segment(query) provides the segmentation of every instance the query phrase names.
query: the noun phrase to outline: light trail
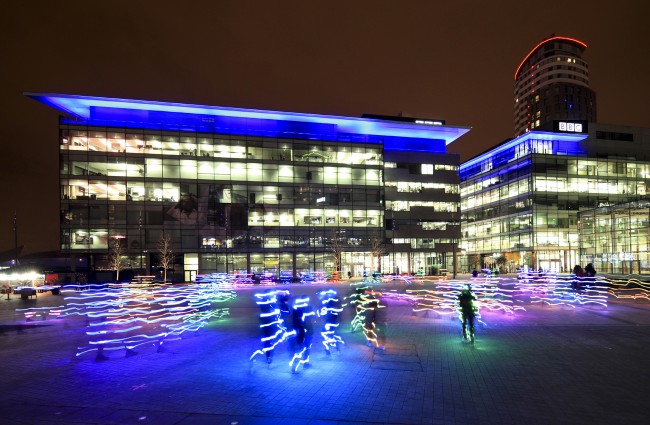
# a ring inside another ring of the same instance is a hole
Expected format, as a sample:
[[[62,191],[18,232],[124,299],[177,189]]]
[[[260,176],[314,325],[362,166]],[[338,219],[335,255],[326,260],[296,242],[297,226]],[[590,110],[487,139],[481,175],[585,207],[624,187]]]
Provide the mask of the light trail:
[[[125,283],[127,284],[98,284],[66,286],[61,292],[66,301],[66,306],[59,306],[49,309],[47,314],[62,319],[78,316],[85,317],[87,322],[88,345],[77,348],[76,357],[94,351],[101,357],[104,351],[126,349],[127,352],[145,344],[152,343],[160,348],[164,341],[179,337],[186,332],[196,332],[207,324],[209,320],[221,318],[229,314],[228,309],[216,306],[236,298],[236,294],[211,283],[179,285]],[[48,309],[17,309],[28,319]]]

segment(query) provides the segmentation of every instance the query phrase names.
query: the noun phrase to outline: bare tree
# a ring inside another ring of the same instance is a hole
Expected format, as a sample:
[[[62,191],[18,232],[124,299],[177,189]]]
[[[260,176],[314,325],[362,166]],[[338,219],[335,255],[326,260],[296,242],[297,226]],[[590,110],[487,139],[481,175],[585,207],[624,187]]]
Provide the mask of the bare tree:
[[[376,230],[372,232],[370,241],[371,245],[371,266],[374,271],[374,262],[375,258],[377,259],[378,271],[380,271],[381,258],[386,254],[386,249],[385,240],[383,234],[380,230]]]
[[[170,234],[164,231],[163,232],[158,243],[158,248],[160,259],[160,265],[163,269],[163,281],[166,283],[167,271],[173,264],[175,256],[172,249],[172,242]]]
[[[342,253],[343,251],[342,233],[340,230],[332,229],[330,237],[330,249],[334,256],[335,262],[335,271],[340,273],[335,274],[340,277]]]
[[[480,255],[476,254],[472,257],[472,265],[474,269],[480,269],[481,267],[481,259]]]
[[[503,272],[503,270],[505,266],[507,263],[507,258],[506,256],[502,254],[495,259],[496,264],[500,272]]]
[[[507,261],[508,267],[508,272],[512,272],[516,270],[516,265],[520,259],[520,255],[516,252],[507,252],[503,255],[505,255]]]
[[[116,281],[120,281],[119,280],[120,271],[124,268],[124,261],[123,256],[125,253],[125,249],[122,243],[122,236],[115,236],[110,239],[109,246],[110,250],[109,255],[109,263],[112,269],[116,271]]]

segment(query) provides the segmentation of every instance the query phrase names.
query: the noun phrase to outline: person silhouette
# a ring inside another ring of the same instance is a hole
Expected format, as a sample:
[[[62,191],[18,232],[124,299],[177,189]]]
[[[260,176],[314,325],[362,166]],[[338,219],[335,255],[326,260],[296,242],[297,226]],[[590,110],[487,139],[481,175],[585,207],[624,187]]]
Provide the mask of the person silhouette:
[[[310,360],[310,353],[314,331],[313,320],[315,312],[310,304],[310,300],[308,296],[298,296],[294,302],[292,316],[293,314],[293,330],[295,333],[295,348],[293,357],[289,364],[293,373],[297,373],[301,365],[305,368],[311,367]]]
[[[343,310],[337,293],[334,289],[329,289],[318,292],[321,303],[321,307],[318,311],[318,315],[323,318],[323,326],[321,331],[322,341],[326,351],[326,356],[331,356],[331,348],[334,348],[337,352],[340,351],[340,344],[344,343],[338,332],[340,321],[339,315]]]
[[[366,295],[364,301],[365,315],[364,319],[363,332],[366,338],[366,345],[375,349],[381,350],[381,352],[385,351],[386,341],[387,320],[386,315],[386,306],[381,304],[379,298],[380,293],[371,290],[366,292]]]
[[[462,326],[463,338],[465,340],[469,340],[473,345],[475,336],[474,329],[474,322],[477,308],[475,305],[476,297],[472,291],[470,283],[458,294],[458,303],[460,310],[460,314]]]
[[[293,335],[295,331],[289,331],[284,323],[281,308],[278,298],[288,296],[288,291],[279,291],[269,290],[259,294],[255,294],[256,303],[260,309],[260,324],[262,348],[255,351],[249,359],[252,368],[252,364],[256,359],[256,355],[262,355],[266,358],[266,363],[270,366],[273,360],[274,351],[277,345],[287,340],[287,338]]]

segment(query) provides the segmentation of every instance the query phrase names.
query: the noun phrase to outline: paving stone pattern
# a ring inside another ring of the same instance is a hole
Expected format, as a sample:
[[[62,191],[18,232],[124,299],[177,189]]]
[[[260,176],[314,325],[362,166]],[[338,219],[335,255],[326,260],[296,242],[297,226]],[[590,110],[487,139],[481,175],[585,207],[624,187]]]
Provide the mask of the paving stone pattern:
[[[608,308],[557,308],[527,304],[526,310],[513,315],[483,312],[483,323],[478,324],[476,345],[461,342],[458,318],[434,313],[413,314],[407,302],[392,300],[387,309],[388,324],[386,352],[367,347],[361,332],[350,333],[351,310],[344,313],[343,336],[345,343],[340,353],[327,358],[318,333],[312,346],[311,367],[293,375],[289,369],[290,345],[278,346],[270,368],[261,359],[251,365],[247,359],[259,346],[258,310],[252,297],[257,288],[242,288],[231,304],[231,316],[208,324],[203,330],[174,341],[167,341],[159,353],[151,345],[138,348],[138,355],[127,357],[123,350],[108,353],[110,360],[98,362],[92,353],[75,358],[76,347],[85,344],[83,319],[21,321],[16,308],[63,305],[64,297],[44,294],[33,300],[0,299],[0,400],[2,424],[224,424],[228,425],[271,424],[321,425],[404,424],[646,424],[650,415],[650,305],[647,301],[611,302]],[[290,285],[293,295],[313,295],[324,286]],[[337,286],[342,292],[350,290],[346,285]]]

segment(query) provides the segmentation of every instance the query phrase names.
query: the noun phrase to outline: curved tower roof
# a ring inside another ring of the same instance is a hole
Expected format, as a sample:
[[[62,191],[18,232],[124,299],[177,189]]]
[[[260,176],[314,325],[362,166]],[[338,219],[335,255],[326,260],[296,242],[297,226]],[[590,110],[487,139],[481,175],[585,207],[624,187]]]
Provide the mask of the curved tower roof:
[[[538,44],[535,48],[532,49],[522,61],[518,67],[515,73],[515,79],[516,81],[525,63],[540,49],[544,46],[555,41],[561,41],[573,44],[584,49],[581,50],[583,51],[587,48],[587,44],[583,42],[576,39],[565,37],[559,36],[555,36],[544,40]]]
[[[577,39],[561,36],[553,36],[542,41],[527,54],[515,71],[514,104],[514,122],[516,135],[520,135],[533,129],[551,130],[554,120],[575,120],[596,121],[596,95],[589,87],[588,64],[582,59],[582,55],[587,48],[587,44]]]

